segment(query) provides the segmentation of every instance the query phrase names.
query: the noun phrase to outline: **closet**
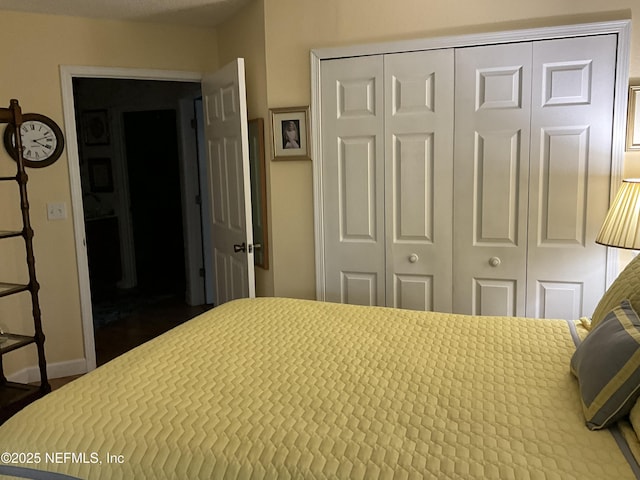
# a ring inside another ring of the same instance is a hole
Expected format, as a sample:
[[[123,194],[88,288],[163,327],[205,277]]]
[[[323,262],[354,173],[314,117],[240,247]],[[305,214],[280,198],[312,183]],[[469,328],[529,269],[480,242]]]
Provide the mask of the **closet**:
[[[590,314],[605,288],[606,249],[593,242],[609,204],[617,41],[616,34],[607,34],[339,58],[323,60],[320,72],[321,211],[322,277],[325,301],[466,313],[571,318]]]

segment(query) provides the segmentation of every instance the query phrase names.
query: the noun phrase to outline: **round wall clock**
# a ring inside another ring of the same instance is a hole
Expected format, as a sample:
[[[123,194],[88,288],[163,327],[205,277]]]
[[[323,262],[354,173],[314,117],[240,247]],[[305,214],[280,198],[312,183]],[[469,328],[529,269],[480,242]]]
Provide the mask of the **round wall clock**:
[[[61,156],[64,146],[64,139],[62,131],[55,121],[41,114],[29,113],[24,113],[22,117],[23,122],[20,128],[23,150],[23,157],[25,166],[36,168],[45,167],[51,165]],[[14,160],[18,158],[15,139],[15,129],[12,124],[8,124],[4,133],[4,145],[7,151]]]

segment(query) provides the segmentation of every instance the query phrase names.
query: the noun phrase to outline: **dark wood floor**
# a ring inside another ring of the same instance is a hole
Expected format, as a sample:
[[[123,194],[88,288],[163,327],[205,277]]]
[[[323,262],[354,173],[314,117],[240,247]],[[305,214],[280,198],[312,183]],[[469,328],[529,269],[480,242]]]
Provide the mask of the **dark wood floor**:
[[[168,297],[137,308],[129,314],[100,327],[94,330],[96,353],[96,361],[99,366],[137,346],[161,334],[211,308],[211,305],[189,306],[180,297]],[[59,388],[80,376],[73,376],[49,380],[53,390]]]
[[[211,308],[211,305],[188,306],[181,297],[168,297],[137,309],[129,315],[109,323],[94,330],[97,366],[99,366],[135,347],[161,334]]]

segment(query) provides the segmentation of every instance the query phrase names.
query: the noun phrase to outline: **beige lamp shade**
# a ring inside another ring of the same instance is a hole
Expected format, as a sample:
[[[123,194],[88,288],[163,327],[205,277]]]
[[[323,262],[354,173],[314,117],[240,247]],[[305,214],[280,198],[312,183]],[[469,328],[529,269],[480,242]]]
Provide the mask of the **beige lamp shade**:
[[[628,249],[640,249],[640,179],[624,179],[615,199],[608,212],[602,227],[596,239],[596,243],[609,246]]]

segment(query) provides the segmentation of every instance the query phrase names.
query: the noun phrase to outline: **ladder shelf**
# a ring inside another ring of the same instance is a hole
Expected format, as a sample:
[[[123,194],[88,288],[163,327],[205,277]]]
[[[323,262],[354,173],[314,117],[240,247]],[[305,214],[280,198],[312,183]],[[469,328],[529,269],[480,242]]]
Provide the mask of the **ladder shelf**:
[[[15,134],[15,159],[17,167],[17,172],[15,176],[0,176],[0,181],[14,181],[18,184],[20,198],[19,207],[21,211],[22,230],[0,230],[0,240],[23,237],[26,254],[26,264],[29,280],[27,284],[0,281],[0,298],[29,292],[32,306],[33,326],[34,334],[30,336],[0,330],[0,424],[29,403],[51,391],[47,376],[44,346],[45,337],[42,329],[41,314],[38,293],[40,288],[36,278],[35,261],[32,241],[33,237],[33,231],[30,224],[29,205],[27,194],[27,186],[28,176],[25,170],[21,135]],[[4,355],[34,343],[37,350],[40,379],[39,385],[25,384],[8,381],[5,376],[2,359]],[[19,132],[22,125],[22,112],[17,100],[12,99],[8,108],[0,108],[0,123],[5,123],[12,126],[14,132]],[[0,322],[4,323],[4,319],[0,318]]]

